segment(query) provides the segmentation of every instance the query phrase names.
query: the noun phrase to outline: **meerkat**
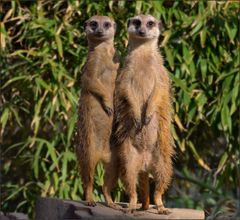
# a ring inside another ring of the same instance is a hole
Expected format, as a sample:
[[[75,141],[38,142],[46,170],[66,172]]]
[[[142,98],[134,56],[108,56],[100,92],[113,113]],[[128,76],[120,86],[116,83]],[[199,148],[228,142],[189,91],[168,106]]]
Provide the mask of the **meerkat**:
[[[172,175],[172,161],[173,149],[170,129],[171,121],[171,95],[170,80],[166,69],[163,64],[163,60],[157,47],[158,39],[160,34],[161,22],[157,21],[153,16],[147,15],[140,15],[130,19],[128,23],[129,45],[129,52],[125,60],[125,63],[116,80],[115,95],[115,105],[111,143],[113,150],[116,151],[113,155],[113,163],[118,163],[118,169],[114,172],[107,171],[106,185],[110,191],[115,177],[114,173],[120,172],[120,176],[123,182],[126,191],[130,199],[128,212],[136,209],[137,203],[137,197],[136,186],[138,182],[141,194],[142,209],[149,209],[149,172],[153,176],[155,183],[154,204],[155,202],[159,214],[168,214],[169,210],[163,206],[162,195],[169,185]]]
[[[93,187],[95,168],[98,162],[102,161],[104,166],[108,165],[110,158],[110,149],[109,140],[112,126],[113,112],[113,94],[115,86],[115,81],[119,64],[114,45],[114,37],[116,29],[116,23],[110,18],[106,16],[94,16],[85,22],[84,27],[87,36],[88,44],[88,55],[87,60],[82,72],[81,79],[81,95],[79,100],[77,130],[77,142],[76,151],[81,179],[83,184],[84,196],[89,206],[95,206],[96,204],[93,198]]]

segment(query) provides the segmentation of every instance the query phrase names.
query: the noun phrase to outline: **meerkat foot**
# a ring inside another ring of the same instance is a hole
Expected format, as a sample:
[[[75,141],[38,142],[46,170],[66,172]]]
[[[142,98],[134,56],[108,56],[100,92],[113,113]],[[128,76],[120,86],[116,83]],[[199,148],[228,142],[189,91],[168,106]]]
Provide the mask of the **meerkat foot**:
[[[124,208],[123,210],[126,214],[130,214],[134,213],[137,209],[136,205],[137,206],[136,204],[131,204],[131,201],[128,207],[129,208]]]
[[[149,205],[142,205],[140,209],[143,210],[148,210],[149,209]]]
[[[157,207],[158,214],[168,215],[172,212],[167,208],[166,208],[162,205],[158,206]]]
[[[132,214],[137,210],[134,208],[124,208],[122,209],[125,214]]]
[[[87,206],[95,207],[97,205],[95,201],[93,200],[87,200]]]
[[[107,204],[107,206],[113,209],[118,210],[122,210],[123,209],[122,206],[119,205],[114,203],[111,203]]]

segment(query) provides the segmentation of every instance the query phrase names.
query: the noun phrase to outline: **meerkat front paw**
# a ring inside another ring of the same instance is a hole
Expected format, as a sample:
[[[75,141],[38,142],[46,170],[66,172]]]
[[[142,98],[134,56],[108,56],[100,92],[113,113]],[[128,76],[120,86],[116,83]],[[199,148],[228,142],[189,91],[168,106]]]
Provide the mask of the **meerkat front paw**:
[[[138,133],[142,128],[142,124],[141,119],[137,118],[134,118],[133,120],[135,128],[136,128],[136,132]]]
[[[107,106],[104,106],[104,110],[109,117],[113,115],[113,109]]]
[[[148,125],[150,122],[152,118],[152,115],[146,115],[144,121],[144,125]]]

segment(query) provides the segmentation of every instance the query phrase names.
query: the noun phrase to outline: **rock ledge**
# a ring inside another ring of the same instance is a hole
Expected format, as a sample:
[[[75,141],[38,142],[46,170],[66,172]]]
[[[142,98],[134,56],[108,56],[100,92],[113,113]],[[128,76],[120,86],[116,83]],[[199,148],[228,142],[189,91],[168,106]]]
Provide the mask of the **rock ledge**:
[[[108,207],[103,203],[97,203],[97,207],[92,207],[86,206],[86,202],[82,201],[76,202],[78,201],[64,200],[57,199],[51,198],[38,198],[36,205],[36,220],[47,220],[51,219],[51,220],[74,219],[200,219],[204,219],[204,212],[202,211],[190,209],[184,209],[176,208],[170,209],[172,214],[166,215],[161,215],[157,214],[157,210],[151,205],[149,210],[145,211],[138,210],[132,214],[127,214],[122,211],[115,210]],[[127,207],[127,203],[119,203],[123,208]]]

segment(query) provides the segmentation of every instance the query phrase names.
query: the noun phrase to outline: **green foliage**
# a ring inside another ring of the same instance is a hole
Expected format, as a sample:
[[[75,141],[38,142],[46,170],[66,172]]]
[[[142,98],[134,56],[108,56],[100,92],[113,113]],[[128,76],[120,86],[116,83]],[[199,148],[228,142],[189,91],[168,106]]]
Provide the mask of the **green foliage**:
[[[82,24],[92,15],[102,14],[114,17],[117,23],[116,46],[123,57],[126,53],[127,37],[126,28],[127,18],[139,13],[151,14],[161,19],[165,27],[161,40],[161,51],[166,60],[165,64],[169,71],[173,84],[174,123],[173,132],[176,147],[175,172],[175,181],[166,196],[168,206],[177,207],[204,208],[215,216],[231,203],[236,208],[234,200],[237,196],[236,186],[240,184],[239,163],[239,105],[239,76],[239,31],[237,14],[239,7],[237,2],[195,1],[124,1],[57,0],[21,1],[3,1],[2,6],[0,33],[1,53],[0,71],[1,77],[1,139],[2,145],[1,174],[3,179],[1,197],[3,210],[8,211],[18,210],[33,215],[36,196],[53,196],[78,200],[83,196],[81,181],[78,174],[73,142],[77,113],[77,105],[80,92],[79,81],[80,71],[86,60],[87,46]],[[103,200],[101,190],[104,172],[100,163],[96,170],[94,195],[97,200]],[[121,183],[114,193],[116,200],[123,198]]]

